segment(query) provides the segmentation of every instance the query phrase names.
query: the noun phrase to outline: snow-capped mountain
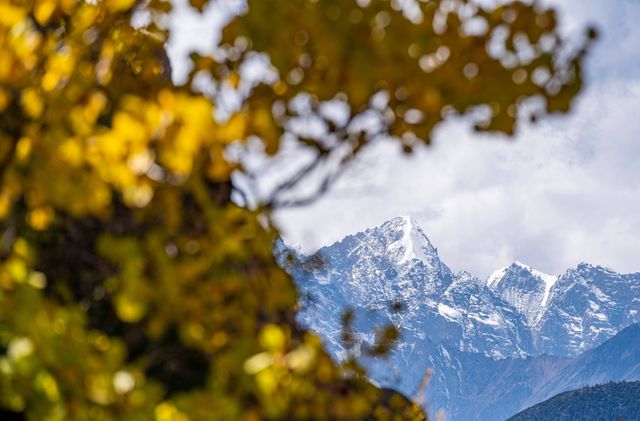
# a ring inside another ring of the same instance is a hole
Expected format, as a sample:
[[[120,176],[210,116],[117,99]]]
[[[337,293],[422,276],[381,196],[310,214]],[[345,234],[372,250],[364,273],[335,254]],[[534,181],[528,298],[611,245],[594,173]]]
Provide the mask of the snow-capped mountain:
[[[573,356],[599,345],[627,326],[639,320],[640,308],[640,274],[621,275],[603,267],[582,263],[558,277],[544,274],[521,263],[517,262],[508,267],[497,271],[489,277],[487,284],[494,292],[518,310],[527,320],[534,342],[534,354],[544,354]]]
[[[300,289],[304,311],[299,314],[299,320],[304,326],[317,327],[318,322],[324,325],[324,329],[312,329],[319,331],[331,341],[341,329],[341,315],[346,307],[357,310],[356,322],[373,332],[372,325],[393,324],[407,339],[423,340],[427,335],[434,343],[445,343],[462,351],[479,352],[496,358],[530,355],[533,343],[522,315],[488,288],[482,281],[466,272],[454,274],[442,261],[421,228],[410,218],[399,216],[378,227],[347,237],[331,246],[321,249],[310,258],[298,255],[298,265],[289,265]],[[414,344],[405,340],[401,343],[407,347]]]
[[[557,355],[574,355],[593,348],[601,344],[629,325],[640,321],[640,273],[621,275],[607,268],[582,263],[559,277],[556,283],[551,289],[548,307],[535,329],[535,347],[538,353],[547,353]]]
[[[487,279],[487,286],[492,289],[495,293],[510,304],[525,316],[529,326],[536,326],[546,310],[551,289],[558,278],[538,271],[520,262],[516,262],[511,265],[495,272]]]
[[[486,372],[492,368],[509,374],[509,380],[524,375],[518,397],[522,402],[535,388],[526,382],[540,382],[553,371],[562,368],[565,360],[603,343],[627,326],[640,320],[640,274],[620,275],[604,268],[582,264],[560,276],[546,275],[520,262],[499,270],[483,281],[466,272],[454,274],[439,257],[436,249],[413,219],[399,216],[381,225],[347,237],[306,257],[280,242],[275,249],[279,262],[295,278],[300,294],[299,323],[319,334],[337,359],[343,359],[350,355],[357,357],[366,368],[371,379],[380,385],[394,388],[410,396],[417,396],[428,369],[434,370],[426,393],[432,408],[445,408],[453,419],[492,419],[468,417],[479,411],[478,404],[468,398],[479,391],[469,390],[484,381],[489,389],[495,373]],[[371,356],[379,327],[392,325],[400,332],[400,339],[386,360]],[[353,311],[350,340],[345,342],[343,316],[348,309]],[[496,400],[512,401],[517,398],[497,387]],[[535,375],[518,374],[515,367],[524,367]],[[510,415],[512,407],[503,403],[504,416]]]

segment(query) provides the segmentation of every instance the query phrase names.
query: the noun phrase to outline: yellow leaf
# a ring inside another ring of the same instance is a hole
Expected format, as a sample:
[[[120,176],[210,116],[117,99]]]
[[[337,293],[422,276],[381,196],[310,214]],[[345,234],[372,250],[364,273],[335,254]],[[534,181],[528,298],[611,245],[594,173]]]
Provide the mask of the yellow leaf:
[[[244,370],[247,374],[254,375],[268,367],[273,363],[273,357],[269,352],[264,352],[255,355],[250,358],[246,360],[243,366]]]
[[[260,342],[262,346],[268,350],[275,352],[281,351],[284,349],[286,342],[286,336],[281,327],[277,325],[273,324],[269,324],[263,328],[260,334]]]
[[[105,373],[101,373],[88,376],[86,383],[86,393],[91,400],[101,405],[108,405],[112,403],[114,398],[113,388],[109,376]]]
[[[37,4],[34,11],[34,15],[36,19],[40,25],[46,25],[51,17],[57,6],[56,1],[52,0],[40,0]]]
[[[220,127],[217,132],[218,138],[222,140],[227,143],[229,143],[235,140],[242,140],[245,136],[245,132],[247,124],[247,118],[246,114],[242,113],[236,113],[228,122]]]
[[[74,138],[70,138],[61,144],[58,149],[58,153],[61,159],[65,162],[69,164],[73,167],[77,167],[82,163],[83,159],[83,153],[81,145],[79,140]]]
[[[151,186],[147,183],[139,183],[139,184],[126,187],[123,193],[123,197],[126,204],[130,206],[141,208],[147,206],[153,197],[154,192]]]
[[[46,276],[41,272],[36,271],[32,271],[28,276],[27,281],[28,284],[37,289],[42,289],[46,287]]]
[[[300,372],[306,372],[311,366],[315,358],[315,354],[313,350],[309,347],[305,346],[301,346],[293,351],[286,355],[286,360],[288,365],[292,370]]]
[[[50,207],[39,207],[31,210],[27,215],[27,221],[32,228],[36,230],[43,230],[47,228],[54,219],[54,210]]]
[[[10,27],[24,20],[27,14],[27,12],[24,8],[16,6],[7,1],[2,1],[0,4],[0,25],[7,27]]]
[[[256,382],[259,388],[263,393],[268,394],[272,394],[277,388],[278,383],[275,374],[274,370],[268,369],[269,370],[264,370],[257,373],[256,378]]]
[[[107,0],[107,7],[113,12],[117,12],[127,10],[131,8],[136,2],[136,0]]]
[[[147,311],[147,304],[138,296],[133,296],[125,293],[121,293],[115,297],[114,302],[115,309],[118,316],[123,322],[134,323],[142,319]]]
[[[42,113],[44,108],[44,103],[39,95],[35,89],[29,88],[24,91],[21,99],[21,103],[26,114],[31,117],[35,118],[39,117]]]
[[[18,142],[16,146],[16,158],[19,162],[23,162],[30,156],[32,148],[33,143],[31,139],[27,137],[22,137]]]
[[[5,269],[9,275],[11,279],[17,282],[21,282],[25,281],[28,273],[27,267],[24,261],[16,258],[12,258],[7,261],[5,265]]]
[[[167,402],[163,402],[156,406],[155,411],[155,421],[189,421],[189,417],[177,409],[172,403]]]
[[[34,383],[36,388],[41,391],[42,391],[49,401],[54,402],[58,400],[60,396],[58,385],[56,381],[53,376],[49,373],[45,371],[40,371],[36,376]]]

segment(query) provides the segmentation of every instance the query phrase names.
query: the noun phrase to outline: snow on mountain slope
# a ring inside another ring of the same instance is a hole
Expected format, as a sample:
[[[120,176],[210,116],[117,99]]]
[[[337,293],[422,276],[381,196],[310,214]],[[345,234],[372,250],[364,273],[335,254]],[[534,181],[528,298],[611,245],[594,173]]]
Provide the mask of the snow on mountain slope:
[[[433,256],[437,256],[437,251],[432,245],[422,230],[411,217],[401,217],[391,221],[391,225],[395,226],[398,224],[402,225],[402,239],[400,243],[405,253],[399,263],[404,263],[416,259],[420,261],[427,261],[431,260]]]
[[[481,353],[497,359],[509,356],[523,356],[530,355],[532,351],[532,339],[526,326],[526,320],[509,304],[498,297],[477,278],[466,272],[462,272],[457,275],[454,281],[444,293],[441,299],[441,305],[448,309],[453,309],[458,315],[452,319],[458,321],[461,327],[458,350]]]

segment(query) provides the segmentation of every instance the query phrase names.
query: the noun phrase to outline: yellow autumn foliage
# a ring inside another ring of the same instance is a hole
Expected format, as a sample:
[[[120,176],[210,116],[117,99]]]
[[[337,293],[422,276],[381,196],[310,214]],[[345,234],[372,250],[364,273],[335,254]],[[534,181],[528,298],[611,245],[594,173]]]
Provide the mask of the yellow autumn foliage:
[[[400,2],[383,0],[248,0],[248,9],[224,30],[220,54],[213,57],[191,54],[191,69],[185,84],[174,84],[164,46],[170,34],[165,25],[173,4],[164,0],[1,0],[0,9],[0,418],[63,420],[250,420],[273,419],[357,420],[426,419],[420,405],[392,392],[371,385],[355,362],[333,362],[317,337],[295,325],[296,291],[290,277],[274,262],[273,245],[278,233],[270,224],[270,213],[280,202],[273,197],[250,208],[237,205],[232,175],[246,169],[227,154],[230,147],[257,138],[268,154],[277,154],[284,134],[316,151],[320,161],[332,155],[335,145],[349,145],[352,156],[378,135],[395,135],[408,151],[417,138],[427,141],[434,127],[450,114],[487,106],[491,114],[477,129],[511,134],[515,131],[519,109],[528,98],[543,98],[541,114],[567,111],[581,86],[581,65],[586,49],[564,52],[553,10],[516,1],[488,10],[469,0],[416,1],[413,16],[400,9]],[[292,132],[286,122],[297,114],[289,105],[300,96],[309,99],[311,110],[326,121],[329,132],[319,138]],[[276,77],[248,88],[240,67],[259,52],[267,55]],[[219,97],[196,88],[198,77],[236,91],[241,98],[241,106],[224,110]],[[340,99],[350,112],[345,122],[331,121],[318,112],[324,100]],[[384,124],[375,134],[350,127],[354,117],[375,110]],[[498,32],[504,34],[504,48],[496,52],[487,47]],[[376,93],[388,97],[384,110],[371,104]],[[194,0],[191,6],[204,11],[207,0]],[[484,31],[468,32],[473,19]],[[527,55],[517,49],[528,42]],[[278,194],[297,183],[284,184]],[[222,109],[228,118],[215,118]]]

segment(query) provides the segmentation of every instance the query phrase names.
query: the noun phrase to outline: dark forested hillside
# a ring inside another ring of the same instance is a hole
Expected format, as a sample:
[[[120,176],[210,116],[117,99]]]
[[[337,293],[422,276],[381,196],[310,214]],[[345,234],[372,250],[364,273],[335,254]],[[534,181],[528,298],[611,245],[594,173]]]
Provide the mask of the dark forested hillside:
[[[633,382],[613,382],[562,393],[523,411],[508,419],[507,421],[620,421],[640,421],[640,381]]]

